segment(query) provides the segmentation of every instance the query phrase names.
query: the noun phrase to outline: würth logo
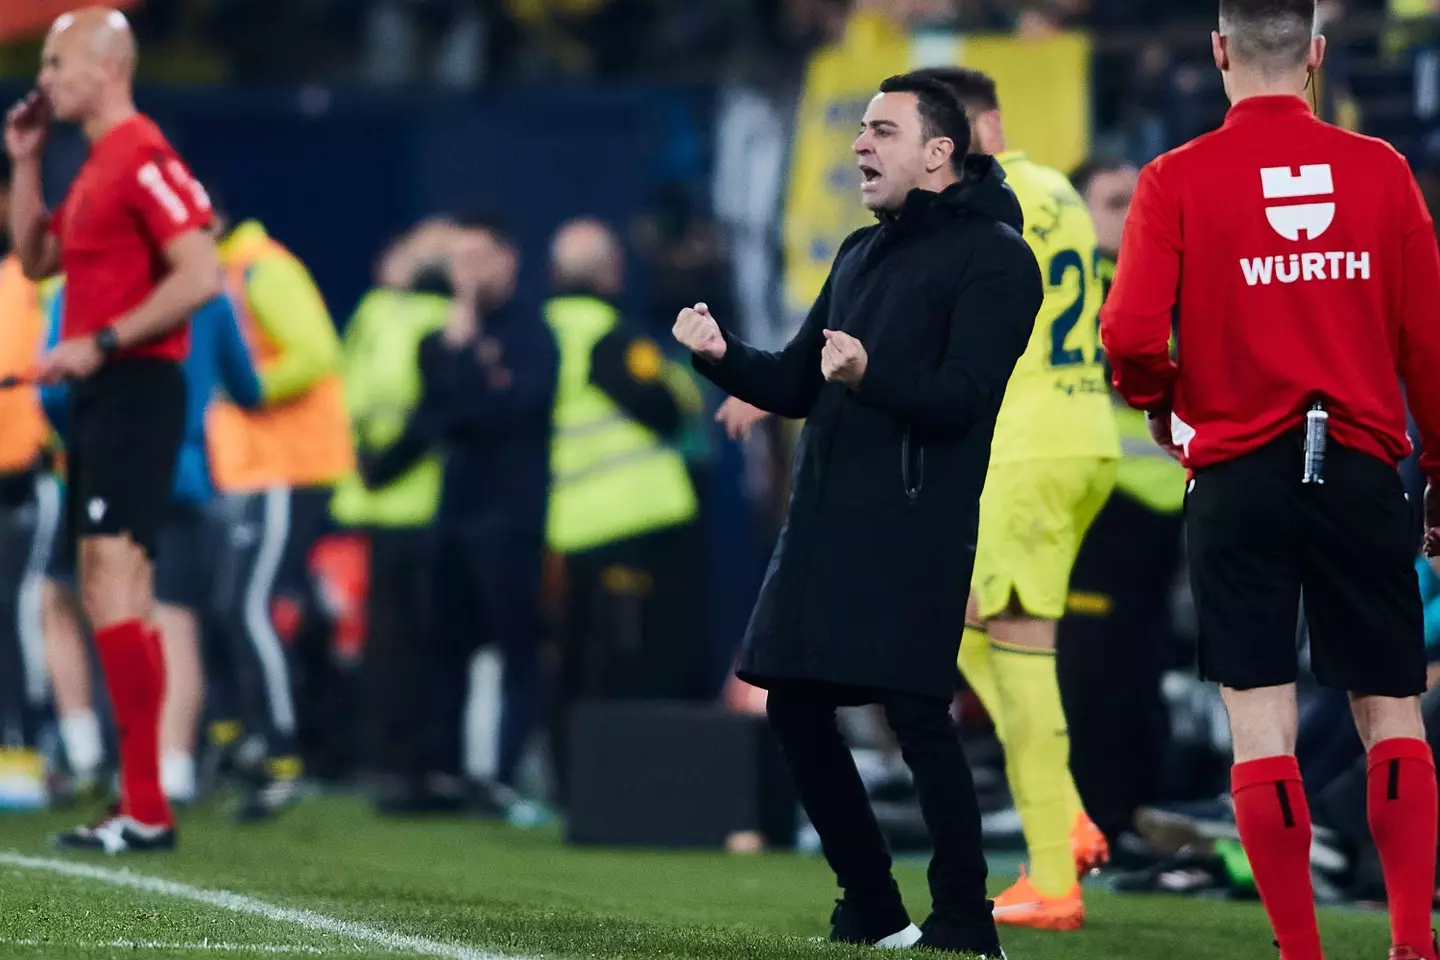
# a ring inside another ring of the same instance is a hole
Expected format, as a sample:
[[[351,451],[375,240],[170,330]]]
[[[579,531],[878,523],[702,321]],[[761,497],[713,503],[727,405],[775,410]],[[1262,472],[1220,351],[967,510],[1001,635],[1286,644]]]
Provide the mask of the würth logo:
[[[1297,175],[1293,167],[1267,167],[1260,170],[1263,195],[1266,201],[1265,212],[1269,224],[1280,237],[1292,242],[1316,240],[1333,225],[1337,204],[1332,200],[1321,200],[1335,195],[1333,172],[1329,164],[1300,165]],[[1369,280],[1371,275],[1370,253],[1366,251],[1298,251],[1292,253],[1241,259],[1240,263],[1247,286],[1347,280]],[[1276,201],[1303,201],[1308,202],[1272,203]]]
[[[1326,164],[1300,166],[1298,176],[1288,167],[1270,167],[1261,169],[1263,195],[1266,200],[1294,200],[1333,196],[1334,188],[1331,165]],[[1332,201],[1266,207],[1266,216],[1273,229],[1284,238],[1298,242],[1302,230],[1310,240],[1316,239],[1328,229],[1333,221],[1337,205]]]

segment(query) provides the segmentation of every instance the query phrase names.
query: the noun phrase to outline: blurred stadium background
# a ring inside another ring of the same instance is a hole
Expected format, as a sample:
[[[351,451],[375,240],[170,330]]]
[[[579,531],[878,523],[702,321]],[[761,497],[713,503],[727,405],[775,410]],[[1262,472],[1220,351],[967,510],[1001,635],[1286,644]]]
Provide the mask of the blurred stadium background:
[[[1095,156],[1138,165],[1219,123],[1227,106],[1208,50],[1214,0],[130,0],[124,7],[141,41],[139,101],[236,219],[258,219],[310,268],[341,331],[378,278],[383,253],[426,218],[481,210],[510,224],[522,251],[517,301],[534,314],[549,294],[549,242],[562,222],[584,215],[609,223],[626,246],[625,317],[665,346],[676,310],[699,299],[754,344],[782,344],[816,293],[840,239],[864,222],[848,143],[878,81],[913,66],[959,62],[996,77],[1011,144],[1068,173]],[[814,847],[758,731],[764,702],[728,676],[783,510],[791,431],[768,426],[735,444],[708,420],[722,398],[710,395],[677,442],[700,496],[699,540],[682,564],[695,599],[670,647],[685,649],[705,679],[651,689],[641,701],[601,688],[577,725],[570,810],[561,810],[546,736],[532,743],[516,796],[485,808],[485,819],[387,820],[381,827],[351,794],[367,784],[364,573],[354,565],[365,536],[332,519],[311,560],[327,596],[329,655],[301,689],[307,767],[317,796],[256,833],[228,824],[206,797],[184,817],[186,852],[145,871],[435,938],[418,947],[295,927],[264,913],[231,922],[164,889],[134,890],[0,862],[0,956],[100,956],[140,942],[154,955],[197,956],[207,937],[244,950],[437,954],[436,939],[532,956],[809,956],[800,940],[766,940],[822,933],[827,880],[813,861],[742,861],[702,850]],[[1155,823],[1195,825],[1203,840],[1139,854],[1118,885],[1135,892],[1246,900],[1254,895],[1222,801],[1229,752],[1218,700],[1193,678],[1187,592],[1178,574],[1160,634],[1169,738],[1152,805]],[[1330,50],[1317,97],[1327,120],[1392,141],[1410,160],[1432,205],[1440,199],[1440,0],[1320,0]],[[1027,932],[1008,942],[1016,957],[1270,956],[1259,908],[1123,898],[1099,898],[1086,934],[1058,940]],[[865,714],[856,714],[849,728],[887,832],[899,851],[923,855],[927,841],[902,770]],[[1012,874],[1019,835],[996,743],[976,702],[959,698],[965,741],[977,768],[998,875]],[[70,0],[0,1],[0,101],[31,89],[45,28]],[[1361,754],[1342,704],[1308,690],[1304,762],[1334,780]],[[493,771],[500,696],[498,655],[490,649],[477,657],[467,719],[468,773],[481,782]],[[1316,863],[1322,897],[1356,906],[1377,900],[1373,858],[1335,830],[1325,834],[1339,859]],[[73,813],[0,814],[0,848],[38,853],[45,833]],[[1346,913],[1326,917],[1326,932],[1357,957],[1383,951],[1383,921]],[[85,155],[78,132],[59,130],[46,161],[52,203]],[[564,843],[696,847],[686,855],[596,854],[561,849]],[[548,577],[547,610],[559,608],[560,576]],[[908,865],[904,885],[918,894],[922,874]],[[1155,559],[1173,567],[1179,542]]]

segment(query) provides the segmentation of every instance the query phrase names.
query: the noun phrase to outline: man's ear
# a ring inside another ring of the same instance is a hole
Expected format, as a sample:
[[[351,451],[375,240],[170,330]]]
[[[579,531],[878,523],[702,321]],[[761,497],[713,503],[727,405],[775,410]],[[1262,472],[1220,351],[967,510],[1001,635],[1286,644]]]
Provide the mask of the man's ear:
[[[1323,36],[1317,36],[1312,39],[1307,55],[1306,62],[1307,71],[1313,74],[1319,70],[1323,62],[1327,47],[1326,40]]]
[[[928,173],[933,173],[950,163],[955,149],[954,141],[948,137],[938,137],[931,141],[926,167]]]
[[[1228,39],[1217,31],[1212,31],[1212,53],[1216,68],[1223,72],[1228,71],[1230,67],[1228,49]]]

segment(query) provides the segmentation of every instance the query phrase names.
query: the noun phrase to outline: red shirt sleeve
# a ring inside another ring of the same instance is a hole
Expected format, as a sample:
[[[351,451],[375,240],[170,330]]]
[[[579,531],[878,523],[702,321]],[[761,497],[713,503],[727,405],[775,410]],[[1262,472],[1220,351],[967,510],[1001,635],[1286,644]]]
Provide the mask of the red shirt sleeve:
[[[67,198],[62,200],[57,206],[50,211],[50,217],[47,231],[58,238],[62,238],[63,220]]]
[[[1177,301],[1181,259],[1180,214],[1177,199],[1167,193],[1158,163],[1151,163],[1142,170],[1124,229],[1115,282],[1102,310],[1101,338],[1112,365],[1114,386],[1131,406],[1152,411],[1169,410],[1179,369],[1170,356],[1173,311]]]
[[[129,180],[129,189],[123,202],[139,219],[147,236],[161,251],[181,235],[208,225],[212,218],[211,203],[203,188],[172,150],[150,150],[141,155]]]
[[[1440,288],[1440,254],[1433,221],[1407,164],[1401,159],[1402,176],[1405,182],[1401,213],[1403,258],[1400,305],[1399,373],[1404,381],[1410,410],[1421,434],[1420,467],[1428,479],[1440,483],[1440,307],[1436,298]]]

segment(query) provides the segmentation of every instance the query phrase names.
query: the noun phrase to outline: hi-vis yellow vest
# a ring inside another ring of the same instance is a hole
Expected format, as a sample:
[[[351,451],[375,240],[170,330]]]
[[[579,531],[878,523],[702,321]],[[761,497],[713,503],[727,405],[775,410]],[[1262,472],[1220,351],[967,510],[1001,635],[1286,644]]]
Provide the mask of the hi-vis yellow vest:
[[[211,403],[207,411],[207,446],[215,488],[225,493],[254,491],[281,484],[297,487],[330,487],[357,467],[340,374],[329,373],[300,396],[250,412],[228,402]],[[249,267],[264,257],[294,257],[286,248],[262,233],[227,251],[225,266],[227,290],[257,369],[262,370],[278,353],[278,348],[254,318],[245,284]]]
[[[1162,451],[1150,435],[1144,413],[1121,403],[1116,403],[1116,421],[1121,438],[1122,456],[1118,468],[1116,490],[1158,513],[1172,514],[1180,511],[1184,501],[1186,482],[1185,470]]]
[[[586,297],[559,297],[545,304],[545,318],[556,338],[560,356],[559,379],[553,415],[552,482],[546,537],[551,550],[565,554],[580,552],[690,522],[697,514],[697,499],[682,456],[663,444],[655,432],[627,415],[606,393],[591,382],[591,356],[596,343],[617,325],[617,311],[603,301]]]

